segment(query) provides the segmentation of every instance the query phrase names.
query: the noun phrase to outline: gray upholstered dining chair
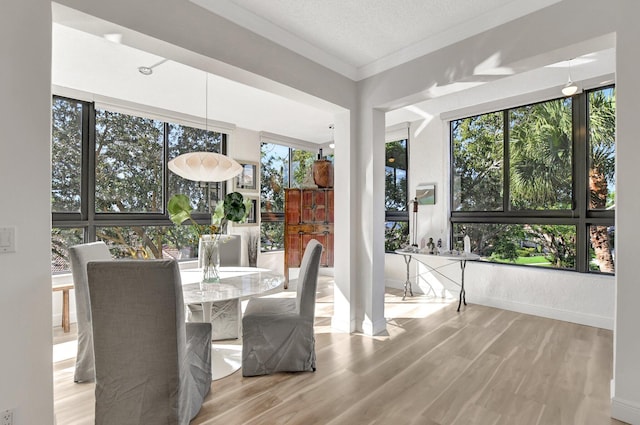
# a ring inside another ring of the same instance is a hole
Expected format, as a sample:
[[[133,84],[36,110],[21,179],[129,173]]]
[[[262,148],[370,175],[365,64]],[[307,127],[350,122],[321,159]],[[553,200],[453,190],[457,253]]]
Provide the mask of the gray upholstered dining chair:
[[[87,275],[87,264],[89,261],[102,260],[111,260],[112,258],[109,250],[107,246],[104,242],[95,242],[71,246],[69,250],[70,261],[74,285],[76,315],[77,325],[77,350],[76,363],[74,377],[74,382],[91,382],[95,380],[94,363],[94,358],[90,302]]]
[[[212,334],[213,340],[235,339],[239,338],[240,331],[241,309],[239,299],[225,301],[215,302],[211,306],[212,328]],[[220,237],[219,250],[220,266],[226,267],[235,266],[241,266],[242,240],[240,235],[224,235]],[[203,320],[202,304],[188,304],[188,320],[198,322]],[[202,259],[199,255],[198,264],[202,268]],[[210,237],[209,235],[204,235],[203,238]],[[203,247],[200,246],[199,253]]]
[[[96,385],[95,392],[95,425],[165,424],[186,425],[199,411],[211,385],[211,325],[207,323],[185,323],[181,280],[177,261],[170,260],[127,260],[108,262],[91,262],[87,265],[91,306],[95,356]]]
[[[317,240],[310,240],[305,249],[298,277],[296,298],[253,298],[249,300],[242,320],[243,330],[242,369],[243,376],[254,376],[282,372],[316,371],[316,363],[314,328],[315,300],[320,259],[323,247]]]

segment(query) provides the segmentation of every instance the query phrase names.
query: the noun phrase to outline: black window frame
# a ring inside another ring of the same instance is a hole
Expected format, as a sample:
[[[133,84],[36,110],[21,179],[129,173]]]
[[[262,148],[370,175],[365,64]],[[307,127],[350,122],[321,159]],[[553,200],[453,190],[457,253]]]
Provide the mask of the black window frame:
[[[510,210],[509,171],[509,111],[518,108],[561,99],[561,97],[486,113],[487,114],[499,112],[503,113],[503,205],[503,211],[454,211],[454,185],[451,179],[449,200],[450,214],[450,249],[454,249],[457,235],[453,232],[456,224],[531,224],[554,225],[571,225],[576,227],[576,248],[575,269],[552,269],[557,270],[613,275],[616,273],[611,273],[589,270],[589,249],[590,245],[589,226],[615,226],[615,209],[607,210],[590,210],[588,200],[590,195],[588,183],[589,165],[589,120],[588,99],[590,93],[608,89],[615,89],[615,85],[609,85],[582,91],[572,96],[572,208],[567,210]],[[449,121],[450,177],[455,174],[453,122],[473,117],[469,116]]]
[[[385,224],[389,222],[403,223],[407,223],[408,227],[408,231],[410,231],[409,206],[411,197],[409,192],[410,170],[409,157],[410,159],[410,139],[407,135],[407,137],[395,140],[391,140],[385,141],[385,153],[387,143],[399,142],[400,141],[405,141],[405,153],[406,175],[406,181],[407,187],[405,203],[405,211],[387,210],[385,206]],[[387,242],[385,237],[385,252],[393,252],[393,250],[387,250],[386,248]],[[385,200],[386,198],[386,183],[385,185]],[[385,168],[386,166],[386,153],[385,155]],[[407,233],[407,237],[411,236]]]
[[[96,241],[96,229],[102,227],[151,226],[174,226],[169,217],[166,207],[166,203],[169,198],[169,170],[167,165],[169,160],[169,128],[174,122],[163,120],[163,173],[162,192],[164,201],[162,212],[131,213],[111,212],[95,212],[95,193],[96,187],[95,176],[96,154],[96,110],[95,103],[58,95],[52,95],[52,107],[56,99],[81,104],[82,108],[82,142],[80,212],[52,212],[52,228],[59,228],[64,229],[75,228],[84,229],[84,243]],[[210,214],[193,212],[192,216],[197,223],[205,225],[210,223]],[[227,134],[208,130],[221,135],[221,154],[227,154]],[[220,184],[221,198],[226,194],[226,184]]]

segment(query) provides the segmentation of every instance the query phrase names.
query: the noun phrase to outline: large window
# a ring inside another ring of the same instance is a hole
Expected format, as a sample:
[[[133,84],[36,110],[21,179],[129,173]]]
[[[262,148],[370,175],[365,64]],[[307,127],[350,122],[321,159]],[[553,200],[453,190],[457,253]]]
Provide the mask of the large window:
[[[408,188],[407,184],[408,168],[407,139],[397,141],[387,142],[385,146],[385,251],[391,252],[408,244],[409,230],[408,211],[407,207],[408,203]]]
[[[101,239],[108,244],[113,255],[117,257],[156,258],[193,258],[196,254],[197,241],[189,226],[176,227],[169,220],[166,211],[166,202],[174,193],[184,193],[192,199],[200,214],[194,214],[198,222],[204,224],[208,222],[206,190],[195,182],[189,181],[168,172],[167,165],[169,160],[183,153],[193,151],[209,151],[225,153],[226,147],[226,135],[219,133],[98,108],[91,103],[54,96],[52,111],[52,272],[69,271],[68,246]]]
[[[261,248],[262,252],[284,250],[284,189],[302,187],[311,174],[312,167],[317,154],[311,151],[291,148],[286,146],[266,142],[261,144]],[[331,160],[332,156],[327,158]]]
[[[587,92],[574,96],[451,121],[452,172],[451,213],[453,249],[461,249],[463,235],[469,235],[473,250],[490,261],[585,271],[614,272],[615,168],[615,90],[611,87]]]

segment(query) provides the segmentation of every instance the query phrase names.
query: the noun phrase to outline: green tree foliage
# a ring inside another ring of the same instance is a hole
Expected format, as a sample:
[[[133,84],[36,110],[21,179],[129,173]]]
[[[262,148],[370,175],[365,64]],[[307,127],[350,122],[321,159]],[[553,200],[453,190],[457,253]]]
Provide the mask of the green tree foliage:
[[[81,103],[54,97],[52,108],[52,164],[52,208],[52,212],[80,212],[80,205],[82,151],[82,107]]]
[[[564,98],[509,110],[509,198],[511,211],[552,210],[571,210],[573,201],[572,98]],[[503,138],[501,112],[459,120],[452,122],[454,183],[454,209],[461,211],[502,211]],[[503,260],[515,261],[521,246],[524,242],[535,243],[555,268],[576,268],[576,228],[572,225],[537,225],[465,224],[459,225],[457,232],[470,234],[474,248],[483,255],[490,255]],[[615,94],[613,88],[589,92],[589,185],[590,193],[589,208],[594,209],[613,208],[615,198]],[[593,255],[601,271],[613,272],[612,233],[607,226],[591,226],[589,232]]]
[[[291,154],[292,176],[291,187],[302,187],[309,174],[311,176],[313,164],[317,157],[315,153],[308,151],[297,149],[293,149]]]
[[[408,168],[407,159],[407,140],[402,140],[389,142],[385,144],[385,212],[406,212],[408,209],[408,191],[407,174]],[[392,252],[409,244],[409,225],[408,221],[387,221],[385,224],[385,251]]]
[[[510,123],[509,142],[510,164],[510,196],[511,208],[515,210],[535,210],[570,209],[572,200],[572,118],[571,99],[567,98],[527,106],[510,110],[509,115]]]
[[[615,94],[614,89],[606,89],[589,93],[589,173],[588,177],[589,191],[589,207],[594,210],[615,209]],[[612,252],[614,247],[613,235],[606,226],[590,226],[589,232],[591,241],[591,247],[595,261],[600,271],[607,272],[615,272],[615,266]]]
[[[459,211],[502,211],[503,161],[503,114],[498,112],[452,121],[453,165],[453,209]]]
[[[407,174],[407,155],[406,140],[387,142],[384,148],[386,148],[385,175],[385,207],[386,211],[407,211],[408,197]]]
[[[165,137],[168,141],[168,155],[170,159],[187,152],[204,150],[217,152],[221,150],[223,134],[104,110],[96,110],[95,128],[82,128],[82,123],[90,121],[82,116],[90,109],[81,102],[56,97],[53,101],[52,114],[52,207],[54,212],[80,212],[83,135],[86,141],[91,133],[95,133],[95,205],[88,205],[89,210],[95,209],[96,214],[109,214],[109,225],[96,228],[96,237],[108,243],[114,255],[147,258],[162,258],[169,252],[194,255],[197,243],[187,229],[179,229],[172,226],[152,226],[142,221],[132,226],[136,213],[165,213],[163,186],[166,169],[164,149]],[[53,229],[52,236],[52,255],[54,259],[53,270],[68,269],[68,246],[83,242],[83,229]],[[204,189],[195,182],[187,181],[169,172],[169,194],[182,193],[196,200],[198,212],[204,212],[209,208]],[[116,225],[120,220],[127,225]],[[122,220],[122,214],[127,214],[126,219]]]
[[[389,222],[385,223],[385,251],[392,252],[398,249],[402,248],[410,243],[409,238],[409,222],[398,222]]]
[[[275,217],[274,213],[284,213],[284,189],[288,187],[289,183],[288,172],[289,174],[289,148],[271,143],[261,143],[261,183],[260,187],[261,195],[261,212],[264,213],[260,231],[261,244],[261,250],[279,250],[284,248],[284,233],[283,218]]]

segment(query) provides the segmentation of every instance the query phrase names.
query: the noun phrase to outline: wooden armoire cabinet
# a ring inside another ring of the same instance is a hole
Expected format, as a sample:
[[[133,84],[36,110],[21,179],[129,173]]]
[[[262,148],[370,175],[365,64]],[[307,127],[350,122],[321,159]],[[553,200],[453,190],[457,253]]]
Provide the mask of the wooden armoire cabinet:
[[[285,189],[285,217],[284,244],[285,252],[284,259],[285,289],[288,285],[290,267],[300,267],[304,251],[308,242],[313,239],[318,240],[324,247],[320,262],[320,267],[332,267],[334,263],[334,194],[333,189],[290,189]]]

